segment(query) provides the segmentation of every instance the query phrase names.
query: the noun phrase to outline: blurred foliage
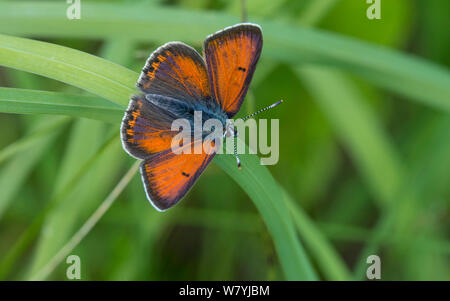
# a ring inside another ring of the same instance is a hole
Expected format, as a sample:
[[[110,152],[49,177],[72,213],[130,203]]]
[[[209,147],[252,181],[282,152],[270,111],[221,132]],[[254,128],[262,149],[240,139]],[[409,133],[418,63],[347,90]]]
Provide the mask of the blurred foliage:
[[[297,274],[303,277],[326,279],[365,279],[367,255],[378,254],[382,259],[382,280],[450,280],[449,204],[450,192],[450,95],[449,90],[450,2],[446,0],[382,0],[382,20],[366,19],[367,1],[343,0],[246,0],[247,21],[261,23],[267,42],[241,115],[284,98],[285,104],[270,112],[270,118],[280,118],[280,161],[269,169],[277,183],[265,188],[272,176],[263,168],[255,176],[249,172],[230,179],[225,158],[212,164],[184,200],[167,213],[156,212],[146,201],[140,179],[136,176],[97,225],[71,253],[81,256],[82,280],[283,280],[296,273],[287,271],[286,262],[295,262],[312,270]],[[87,71],[85,78],[57,78],[37,65],[30,71],[44,76],[17,70],[22,62],[18,61],[0,69],[0,104],[0,211],[0,279],[13,280],[29,279],[58,252],[101,203],[134,161],[122,149],[117,136],[122,107],[128,101],[126,89],[104,90],[95,96],[85,92],[98,79],[99,92],[103,82]],[[241,19],[242,1],[211,0],[97,1],[81,0],[82,20],[66,20],[64,4],[54,5],[55,1],[0,1],[0,33],[34,39],[65,46],[98,56],[139,72],[149,53],[169,38],[187,42],[199,49],[205,34],[221,28],[230,20],[237,22]],[[277,202],[285,202],[291,212],[296,234],[274,232],[261,213]],[[102,72],[118,83],[122,72],[129,74],[127,85],[135,80],[131,71],[105,63],[101,66],[93,59],[84,61],[85,67]],[[64,280],[67,264],[63,261],[47,279]],[[125,10],[118,20],[105,18],[124,8],[137,6],[140,14],[128,15],[138,10]],[[252,191],[245,180],[250,176],[260,190]],[[49,50],[42,59],[53,59],[60,55]],[[83,15],[83,5],[90,6],[96,13]],[[159,14],[154,20],[145,19],[146,11]],[[113,32],[118,24],[131,32]],[[299,248],[279,249],[279,245]]]

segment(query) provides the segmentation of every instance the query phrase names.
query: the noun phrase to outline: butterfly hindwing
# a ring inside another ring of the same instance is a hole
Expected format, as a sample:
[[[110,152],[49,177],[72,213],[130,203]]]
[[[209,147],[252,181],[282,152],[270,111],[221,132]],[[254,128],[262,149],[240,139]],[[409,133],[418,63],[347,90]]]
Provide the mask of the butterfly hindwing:
[[[172,121],[177,118],[174,114],[167,110],[163,109],[149,101],[143,95],[136,95],[131,98],[129,106],[122,121],[121,132],[122,143],[125,150],[131,155],[137,158],[142,159],[148,158],[154,154],[171,149],[171,144],[172,138],[178,133],[171,130]]]
[[[210,36],[205,40],[204,49],[205,58],[207,66],[212,95],[217,101],[230,118],[237,113],[244,99],[261,53],[262,47],[262,33],[259,26],[252,24],[241,24],[224,29]]]
[[[130,155],[144,160],[141,166],[141,172],[147,196],[155,208],[161,211],[168,209],[177,203],[190,189],[214,156],[215,152],[212,147],[205,150],[201,140],[197,142],[192,142],[182,146],[178,150],[188,150],[192,153],[174,153],[172,146],[173,138],[181,131],[171,131],[171,123],[178,117],[172,112],[153,103],[171,102],[176,100],[167,97],[155,95],[148,95],[152,102],[143,96],[133,96],[122,123],[121,133],[123,146]],[[194,143],[200,143],[201,153],[195,154]],[[193,131],[190,133],[190,141],[194,141]]]
[[[188,192],[214,156],[214,152],[210,154],[206,152],[199,154],[179,154],[177,155],[172,152],[162,152],[144,161],[141,165],[141,173],[147,196],[150,201],[159,211],[163,211],[173,206]]]
[[[148,94],[158,94],[192,103],[205,100],[210,99],[210,87],[204,60],[196,50],[191,47],[180,42],[170,42],[158,48],[149,58],[146,63],[138,80],[138,86],[143,93]]]

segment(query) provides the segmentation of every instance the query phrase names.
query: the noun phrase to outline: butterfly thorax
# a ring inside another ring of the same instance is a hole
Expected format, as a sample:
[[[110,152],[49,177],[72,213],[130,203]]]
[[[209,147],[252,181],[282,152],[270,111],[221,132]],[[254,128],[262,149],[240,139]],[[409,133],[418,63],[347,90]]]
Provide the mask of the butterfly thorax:
[[[148,94],[144,97],[149,101],[174,115],[174,119],[184,119],[188,120],[193,131],[196,126],[195,121],[195,115],[199,116],[201,112],[201,129],[203,129],[205,122],[212,119],[218,120],[220,123],[222,128],[222,132],[229,138],[230,126],[230,122],[226,113],[223,111],[218,102],[211,99],[205,99],[201,101],[197,101],[193,102],[184,100],[180,100],[165,96],[152,94]],[[214,132],[214,128],[210,130],[201,131],[204,137]],[[232,129],[234,129],[233,125]]]

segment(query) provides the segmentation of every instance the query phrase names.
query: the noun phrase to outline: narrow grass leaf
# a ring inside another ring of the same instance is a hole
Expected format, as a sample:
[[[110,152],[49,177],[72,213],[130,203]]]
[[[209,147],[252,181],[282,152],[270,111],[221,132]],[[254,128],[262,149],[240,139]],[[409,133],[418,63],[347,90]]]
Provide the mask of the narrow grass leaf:
[[[260,213],[270,233],[275,245],[282,268],[287,280],[317,280],[317,274],[310,262],[308,256],[297,237],[293,223],[287,207],[283,201],[283,197],[282,192],[272,177],[267,168],[260,164],[258,156],[253,155],[241,155],[241,160],[243,163],[242,171],[237,168],[234,156],[222,154],[218,156],[213,160],[241,186],[253,201]]]
[[[285,201],[292,216],[295,225],[312,258],[316,260],[322,273],[325,275],[326,280],[339,281],[348,281],[352,279],[352,275],[343,260],[333,247],[331,246],[322,232],[305,213],[289,196],[286,191],[283,191]]]
[[[64,115],[75,117],[80,117],[100,120],[109,122],[120,123],[125,107],[99,97],[63,93],[59,92],[51,92],[10,88],[0,87],[0,112],[6,113],[27,114],[41,114]]]
[[[69,48],[49,43],[3,35],[0,35],[0,65],[25,71],[34,73],[66,83],[93,93],[122,105],[128,104],[130,95],[135,93],[134,85],[137,79],[137,74],[122,66],[83,52]]]

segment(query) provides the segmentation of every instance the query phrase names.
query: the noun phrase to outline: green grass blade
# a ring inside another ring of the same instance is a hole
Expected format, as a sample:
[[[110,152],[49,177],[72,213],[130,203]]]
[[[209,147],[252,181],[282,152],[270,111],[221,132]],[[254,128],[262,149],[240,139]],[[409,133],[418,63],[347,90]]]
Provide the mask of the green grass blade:
[[[288,209],[283,201],[283,195],[278,185],[274,180],[266,167],[260,164],[258,156],[252,155],[240,155],[243,164],[242,171],[237,168],[234,156],[222,154],[215,157],[214,162],[218,165],[238,183],[245,191],[253,201],[260,213],[270,233],[275,245],[281,265],[288,280],[317,280],[317,275],[308,258],[308,257],[296,235],[295,229]]]
[[[63,82],[83,89],[120,104],[126,105],[129,100],[129,96],[135,92],[134,86],[137,79],[137,74],[124,67],[89,54],[69,48],[48,43],[33,40],[14,37],[4,35],[0,35],[0,65],[25,71],[37,74]]]
[[[351,273],[342,259],[332,246],[329,243],[322,233],[299,206],[295,204],[289,195],[283,190],[284,198],[288,208],[291,213],[294,222],[302,240],[308,249],[311,255],[318,263],[320,270],[325,276],[326,280],[341,281],[348,281],[352,279]]]
[[[100,120],[103,121],[119,123],[123,115],[124,110],[124,106],[113,103],[102,98],[84,95],[80,95],[57,92],[51,92],[0,87],[0,112],[6,113],[29,114],[44,114],[65,115],[75,117],[80,117]]]

